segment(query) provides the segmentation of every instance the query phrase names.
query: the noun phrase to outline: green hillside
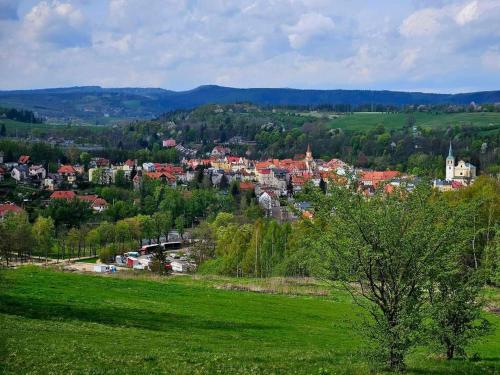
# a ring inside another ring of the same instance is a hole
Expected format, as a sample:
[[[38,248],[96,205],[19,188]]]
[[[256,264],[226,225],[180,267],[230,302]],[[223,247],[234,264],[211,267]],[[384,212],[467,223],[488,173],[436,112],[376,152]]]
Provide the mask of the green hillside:
[[[30,373],[196,373],[240,373],[361,374],[369,372],[366,357],[360,350],[363,340],[358,328],[362,327],[363,315],[343,293],[333,293],[330,297],[307,296],[291,296],[224,290],[213,287],[219,283],[196,280],[188,277],[171,278],[160,281],[91,276],[48,271],[28,267],[0,272],[0,336],[0,371],[11,374]],[[450,362],[430,356],[423,349],[412,355],[409,362],[409,374],[433,373],[446,374],[494,373],[500,371],[500,329],[494,335],[488,337],[470,351],[479,353],[480,361],[456,360]],[[500,316],[489,314],[488,318],[500,328]]]
[[[471,125],[476,126],[483,126],[500,127],[500,113],[491,112],[481,113],[476,112],[470,113],[440,113],[436,114],[432,113],[417,112],[412,114],[415,119],[415,125],[425,128],[439,128],[451,126]],[[354,130],[366,130],[381,124],[388,129],[395,129],[402,128],[405,124],[409,114],[401,113],[381,113],[369,112],[359,113],[359,112],[348,115],[344,115],[329,121],[330,127]]]

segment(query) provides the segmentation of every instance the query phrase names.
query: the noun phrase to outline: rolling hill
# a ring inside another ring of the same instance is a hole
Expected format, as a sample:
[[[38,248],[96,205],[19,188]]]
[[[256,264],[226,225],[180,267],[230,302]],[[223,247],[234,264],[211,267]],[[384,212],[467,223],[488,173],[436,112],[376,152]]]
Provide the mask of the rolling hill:
[[[298,105],[349,104],[355,106],[365,104],[400,105],[415,104],[467,104],[473,101],[477,103],[491,103],[500,102],[500,91],[495,91],[453,94],[443,94],[411,92],[360,90],[307,90],[284,88],[253,88],[245,89],[208,85],[185,91],[172,91],[159,88],[103,88],[96,86],[26,90],[0,91],[0,106],[20,108],[36,111],[39,115],[55,119],[75,119],[104,122],[109,119],[151,118],[168,111],[193,108],[207,103],[224,104],[240,102],[248,102],[260,105]]]

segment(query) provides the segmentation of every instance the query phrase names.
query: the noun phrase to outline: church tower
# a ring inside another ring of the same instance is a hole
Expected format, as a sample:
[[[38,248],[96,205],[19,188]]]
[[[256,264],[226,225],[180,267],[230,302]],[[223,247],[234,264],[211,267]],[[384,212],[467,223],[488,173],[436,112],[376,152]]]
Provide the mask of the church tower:
[[[308,172],[312,172],[315,167],[311,149],[310,144],[308,144],[308,147],[306,152],[305,161],[306,167],[308,171]]]
[[[455,172],[455,159],[453,155],[451,141],[450,142],[449,150],[449,154],[446,160],[446,180],[451,182],[454,178]]]

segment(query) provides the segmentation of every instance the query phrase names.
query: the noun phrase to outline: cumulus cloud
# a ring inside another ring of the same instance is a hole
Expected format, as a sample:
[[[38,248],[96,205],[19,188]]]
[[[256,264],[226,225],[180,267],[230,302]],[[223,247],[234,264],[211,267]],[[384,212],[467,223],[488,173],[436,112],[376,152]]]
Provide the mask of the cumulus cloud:
[[[332,19],[321,14],[317,13],[308,13],[301,16],[297,23],[291,26],[285,26],[284,28],[288,35],[288,39],[291,47],[295,49],[299,49],[306,45],[310,40],[316,37],[320,37],[326,35],[334,30],[335,25]]]
[[[463,87],[500,88],[500,75],[490,74],[499,67],[500,5],[499,0],[409,0],[397,2],[385,0],[373,4],[358,0],[337,3],[333,6],[331,0],[219,0],[207,1],[173,0],[0,0],[0,89],[79,85],[128,86],[156,86],[179,90],[212,83],[243,87],[374,88],[403,89],[427,87],[453,91]]]
[[[427,36],[436,34],[442,30],[443,26],[442,21],[444,17],[443,10],[431,8],[427,8],[418,11],[412,14],[404,20],[400,28],[401,35],[408,37],[417,36]]]
[[[24,18],[24,33],[36,41],[52,44],[63,48],[70,47],[85,46],[90,44],[90,36],[86,27],[86,21],[82,12],[72,4],[55,1],[42,1],[31,9]]]

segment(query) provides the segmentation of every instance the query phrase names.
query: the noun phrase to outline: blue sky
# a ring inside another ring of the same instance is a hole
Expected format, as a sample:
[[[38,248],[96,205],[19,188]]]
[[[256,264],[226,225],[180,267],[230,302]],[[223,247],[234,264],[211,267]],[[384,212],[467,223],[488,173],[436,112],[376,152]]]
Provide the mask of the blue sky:
[[[238,87],[346,88],[404,90],[435,92],[457,92],[500,89],[500,0],[443,1],[439,0],[388,1],[286,0],[108,0],[0,0],[0,89],[18,89],[82,85],[156,87],[178,90],[190,89],[203,84],[215,84]]]

